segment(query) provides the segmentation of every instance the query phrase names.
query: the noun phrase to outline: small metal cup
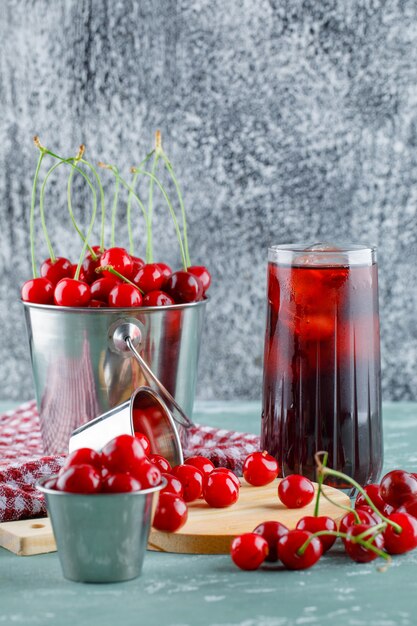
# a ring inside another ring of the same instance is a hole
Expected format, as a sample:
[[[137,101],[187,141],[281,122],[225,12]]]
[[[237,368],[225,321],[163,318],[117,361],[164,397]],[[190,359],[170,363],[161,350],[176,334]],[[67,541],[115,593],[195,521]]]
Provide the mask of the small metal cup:
[[[152,514],[153,495],[167,485],[165,480],[155,488],[135,492],[108,494],[93,494],[89,495],[69,493],[46,488],[44,484],[50,477],[40,480],[37,487],[44,494],[58,550],[58,554],[64,577],[72,581],[98,583],[126,581],[140,576],[148,540]]]

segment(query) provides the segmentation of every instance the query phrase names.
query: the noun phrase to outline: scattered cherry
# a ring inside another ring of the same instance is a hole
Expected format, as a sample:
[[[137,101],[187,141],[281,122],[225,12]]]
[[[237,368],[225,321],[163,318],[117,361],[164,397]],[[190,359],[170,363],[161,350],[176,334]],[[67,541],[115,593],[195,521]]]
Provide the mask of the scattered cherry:
[[[360,563],[364,563],[372,561],[377,558],[378,554],[372,550],[354,541],[354,538],[367,530],[373,527],[364,523],[359,524],[355,524],[349,527],[346,532],[347,536],[344,542],[345,546],[345,550],[349,557],[353,560]],[[380,550],[384,549],[384,540],[382,534],[376,532],[373,536],[371,533],[364,538],[367,542],[372,543],[372,545]]]
[[[59,306],[78,307],[83,307],[87,306],[91,297],[91,291],[88,284],[72,278],[63,278],[57,284],[54,293],[54,303]]]
[[[173,493],[166,492],[164,493],[160,493],[153,521],[153,526],[158,530],[166,532],[174,532],[180,529],[186,523],[188,515],[187,505],[183,499]]]
[[[72,266],[71,261],[65,258],[61,257],[56,257],[55,262],[50,258],[46,259],[41,265],[40,270],[41,277],[48,279],[55,286],[61,279],[73,276],[72,275]]]
[[[160,455],[156,454],[150,454],[149,456],[149,460],[150,462],[155,464],[160,470],[160,471],[165,473],[169,473],[172,469],[170,464],[166,458]]]
[[[181,482],[184,492],[184,498],[185,502],[191,502],[196,500],[201,497],[203,490],[204,473],[197,468],[190,465],[182,464],[173,468],[171,473]]]
[[[209,272],[205,266],[191,266],[187,268],[187,271],[197,277],[201,282],[203,287],[204,293],[209,289],[211,282],[211,276]]]
[[[230,469],[223,467],[217,467],[219,468],[214,468],[211,473],[219,474],[217,473],[225,474],[230,478],[237,488],[239,490],[241,485],[239,479]]]
[[[201,300],[203,293],[203,286],[201,281],[191,273],[181,270],[172,274],[167,280],[164,288],[174,299],[176,303],[188,303]]]
[[[171,305],[175,303],[173,298],[164,292],[159,290],[154,290],[156,291],[151,291],[146,294],[143,299],[143,306],[164,306]]]
[[[246,533],[237,537],[232,541],[231,548],[231,557],[234,563],[241,569],[251,571],[258,569],[268,556],[268,542],[260,535],[256,533]]]
[[[133,277],[133,281],[145,294],[149,292],[161,290],[164,285],[166,278],[160,268],[159,264],[152,263],[150,264],[143,265]]]
[[[63,468],[58,475],[56,487],[58,490],[67,492],[85,494],[97,493],[101,487],[101,474],[94,466],[86,464],[82,464],[78,465],[72,465],[67,468]]]
[[[248,483],[254,486],[263,486],[269,484],[278,476],[279,470],[279,466],[275,458],[265,452],[255,452],[251,454],[245,459],[242,472],[245,479]]]
[[[21,292],[21,297],[24,302],[27,302],[41,304],[52,304],[54,300],[54,286],[47,278],[35,278],[28,280],[22,285]]]
[[[103,478],[102,485],[102,491],[109,493],[117,493],[137,491],[141,490],[142,487],[140,482],[129,474],[123,473],[118,473],[116,474],[109,474]]]
[[[113,247],[105,251],[100,258],[100,266],[103,267],[110,265],[127,279],[131,277],[134,265],[131,257],[125,249],[120,247]],[[113,277],[112,273],[106,270],[103,270],[103,275]]]
[[[150,454],[151,450],[151,445],[148,437],[144,434],[140,432],[135,432],[135,437],[141,444],[147,456]]]
[[[185,460],[185,464],[194,466],[200,470],[206,476],[212,472],[215,468],[214,464],[210,460],[203,456],[193,456]]]
[[[233,505],[238,500],[239,494],[239,487],[237,487],[235,480],[233,480],[227,472],[220,472],[213,470],[206,478],[203,491],[203,497],[210,506],[216,508],[223,508]]]
[[[380,484],[380,494],[383,500],[390,505],[396,508],[402,505],[407,500],[414,496],[417,496],[417,478],[410,473],[402,470],[393,470],[384,476]]]
[[[184,492],[182,484],[179,479],[172,475],[168,473],[162,473],[161,476],[165,479],[167,483],[165,487],[164,486],[160,492],[161,493],[167,492],[172,493],[179,496],[183,499]]]
[[[399,532],[391,525],[387,525],[387,526],[383,533],[385,545],[385,550],[390,554],[402,554],[417,548],[417,519],[408,513],[402,512],[396,512],[387,517],[390,521],[394,522],[400,526],[402,530]]]
[[[282,503],[289,508],[301,508],[309,504],[314,499],[314,487],[312,482],[307,478],[297,474],[293,474],[281,480],[278,486],[278,495]]]
[[[278,550],[278,542],[281,537],[289,532],[288,528],[284,525],[277,521],[267,521],[260,524],[254,529],[253,533],[259,534],[261,536],[267,541],[269,550],[266,561],[271,562],[275,562],[279,559]]]
[[[133,307],[140,307],[142,303],[142,296],[139,290],[135,287],[127,283],[120,283],[113,287],[108,296],[108,303],[110,307],[128,308]]]
[[[337,531],[337,524],[333,519],[327,516],[306,516],[297,521],[296,529],[308,531],[314,534],[323,531],[330,531],[334,532]],[[329,535],[322,535],[318,537],[322,545],[323,553],[329,550],[335,542],[337,536]]]
[[[278,550],[279,558],[284,565],[289,569],[294,570],[306,569],[313,566],[319,560],[323,553],[322,544],[317,536],[312,538],[312,533],[304,530],[299,530],[295,529],[290,531],[279,539],[278,544]],[[310,537],[311,541],[307,546],[303,554],[299,554],[300,549]]]
[[[101,471],[102,465],[102,458],[100,453],[90,448],[80,448],[75,450],[66,457],[63,467],[67,468],[68,467],[73,465],[86,464],[94,466],[98,471]]]
[[[146,459],[145,451],[139,441],[133,436],[126,434],[122,434],[110,441],[102,450],[102,464],[108,469],[110,473],[131,473],[134,477],[138,472],[141,465]]]

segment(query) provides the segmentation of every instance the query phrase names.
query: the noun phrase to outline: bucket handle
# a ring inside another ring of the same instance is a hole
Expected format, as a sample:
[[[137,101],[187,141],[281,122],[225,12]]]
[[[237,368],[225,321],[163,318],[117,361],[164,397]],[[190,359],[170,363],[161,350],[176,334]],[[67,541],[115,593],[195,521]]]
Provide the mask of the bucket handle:
[[[142,338],[140,328],[135,324],[131,322],[124,322],[116,326],[112,336],[112,343],[117,352],[125,353],[129,350],[139,364],[147,381],[150,386],[154,384],[162,398],[174,407],[180,419],[173,415],[174,419],[185,428],[191,428],[194,424],[179,405],[174,398],[157,377],[143,358],[139,353],[136,348],[140,343]]]

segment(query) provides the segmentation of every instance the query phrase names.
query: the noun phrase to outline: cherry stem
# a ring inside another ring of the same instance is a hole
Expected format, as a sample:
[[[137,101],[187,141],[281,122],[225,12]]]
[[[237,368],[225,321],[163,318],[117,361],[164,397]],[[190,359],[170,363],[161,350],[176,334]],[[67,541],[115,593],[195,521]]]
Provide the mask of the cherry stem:
[[[45,155],[45,151],[40,145],[39,140],[36,135],[34,138],[35,146],[36,144],[40,151],[33,181],[32,188],[31,204],[30,213],[30,240],[31,256],[32,270],[33,278],[37,278],[37,274],[35,253],[35,245],[34,222],[36,198],[37,184],[40,170],[43,159]]]
[[[111,170],[115,176],[115,189],[114,193],[112,209],[111,218],[111,247],[115,247],[115,236],[116,218],[116,214],[118,202],[119,186],[120,185],[119,172],[118,168],[112,165]]]
[[[379,511],[363,488],[354,479],[343,473],[336,470],[324,467],[319,457],[320,453],[316,453],[315,458],[317,465],[317,471],[320,476],[321,472],[324,476],[332,476],[348,482],[362,494],[367,503],[371,508],[381,519],[383,521],[390,525],[395,529],[397,533],[401,533],[402,529],[400,525],[390,520]]]
[[[100,247],[100,251],[104,252],[105,248],[104,244],[105,218],[106,211],[105,204],[105,196],[104,191],[99,174],[95,168],[91,163],[86,160],[81,158],[80,162],[87,166],[93,173],[97,183],[99,190],[100,195],[101,213],[101,226]]]
[[[53,165],[48,171],[43,181],[40,192],[39,206],[42,228],[44,235],[45,240],[48,248],[50,258],[52,263],[56,263],[56,257],[54,253],[47,229],[45,218],[44,205],[45,187],[50,175],[61,165],[61,161]]]
[[[75,219],[72,206],[72,182],[75,171],[75,168],[72,168],[68,179],[67,188],[67,201],[68,209],[72,223],[75,229],[79,235],[82,241],[85,243],[86,239],[79,227]],[[81,160],[85,149],[84,145],[81,145],[78,155],[74,158],[72,164],[74,165],[78,164]],[[94,261],[97,260],[97,256],[91,246],[87,243],[88,248],[92,258]]]
[[[128,197],[127,208],[127,222],[129,238],[129,253],[133,255],[134,249],[133,236],[131,224],[131,204],[133,196],[132,191],[129,191]],[[131,189],[134,190],[137,178],[139,176],[139,172],[136,171],[135,168],[132,168],[133,175],[131,185]],[[151,158],[155,151],[153,149],[141,162],[138,167],[141,167],[147,163],[147,161]],[[146,222],[147,228],[147,236],[149,241],[148,222]]]
[[[134,287],[144,296],[144,292],[134,283],[120,273],[116,270],[114,268],[112,265],[107,265],[105,266],[101,266],[96,268],[95,271],[96,273],[100,273],[104,271],[107,271],[120,279],[124,282]]]
[[[323,491],[322,492],[322,496],[328,501],[332,504],[348,512],[348,513],[352,513],[355,519],[355,523],[359,524],[361,521],[360,517],[357,511],[353,508],[349,506],[343,505],[334,501],[334,500]]]
[[[318,487],[315,504],[314,513],[314,517],[318,517],[319,513],[319,506],[320,496],[322,492],[322,486],[324,478],[324,476],[323,475],[319,475],[318,480]],[[323,456],[322,465],[326,467],[328,459],[328,454],[327,452],[323,452]]]
[[[352,543],[358,543],[362,546],[376,554],[387,561],[391,561],[391,557],[386,553],[373,545],[372,541],[374,537],[369,541],[363,540],[363,535],[368,534],[371,529],[367,529],[364,533],[356,536],[350,536],[349,539]],[[338,538],[347,539],[348,537],[347,533],[345,533],[338,531],[330,531],[322,530],[324,531],[319,531],[311,535],[297,551],[298,556],[302,556],[306,550],[308,546],[314,538],[322,536],[334,536]]]
[[[153,162],[151,171],[152,177],[149,183],[148,208],[147,238],[146,257],[146,263],[153,263],[153,235],[152,231],[153,211],[153,199],[154,183],[158,161],[160,156],[159,150],[155,152],[154,160]],[[140,172],[137,170],[138,174]]]

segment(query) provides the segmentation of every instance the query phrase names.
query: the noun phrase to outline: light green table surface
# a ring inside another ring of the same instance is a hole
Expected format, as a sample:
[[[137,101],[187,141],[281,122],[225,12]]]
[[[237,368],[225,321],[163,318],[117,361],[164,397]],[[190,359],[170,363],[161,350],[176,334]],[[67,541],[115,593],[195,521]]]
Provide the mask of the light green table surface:
[[[0,625],[30,624],[81,626],[85,624],[103,626],[289,626],[297,625],[340,626],[415,626],[417,622],[417,552],[395,558],[387,573],[378,573],[375,563],[359,565],[347,560],[340,551],[327,555],[313,569],[302,572],[272,571],[243,572],[234,567],[229,556],[199,556],[147,553],[142,577],[130,582],[105,585],[71,583],[62,577],[56,553],[30,557],[18,557],[0,548]],[[385,404],[384,409],[385,441],[385,470],[400,467],[417,470],[417,404]],[[259,404],[236,402],[198,403],[194,418],[200,423],[255,432],[259,431],[260,415]],[[11,407],[3,402],[0,411]]]

